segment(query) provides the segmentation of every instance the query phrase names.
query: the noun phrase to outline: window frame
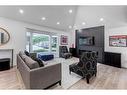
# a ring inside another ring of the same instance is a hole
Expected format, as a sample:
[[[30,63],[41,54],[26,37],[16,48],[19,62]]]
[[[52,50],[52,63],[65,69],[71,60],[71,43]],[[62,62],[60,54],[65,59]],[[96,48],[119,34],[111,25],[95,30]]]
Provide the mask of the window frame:
[[[49,36],[49,48],[48,52],[38,52],[41,53],[53,53],[53,54],[58,52],[58,48],[59,50],[58,45],[59,47],[58,36],[57,35],[47,34],[43,32],[41,33],[42,32],[38,32],[34,31],[36,32],[32,31],[32,32],[27,31],[26,34],[26,38],[27,36],[27,32],[31,33],[30,34],[30,38],[29,47],[29,52],[34,52],[33,47],[33,43],[32,38],[34,33],[41,34]],[[56,51],[52,51],[52,37],[57,37],[57,44]],[[27,39],[26,42],[27,43]],[[27,45],[28,44],[26,44],[26,45]],[[26,46],[25,47],[26,49]]]

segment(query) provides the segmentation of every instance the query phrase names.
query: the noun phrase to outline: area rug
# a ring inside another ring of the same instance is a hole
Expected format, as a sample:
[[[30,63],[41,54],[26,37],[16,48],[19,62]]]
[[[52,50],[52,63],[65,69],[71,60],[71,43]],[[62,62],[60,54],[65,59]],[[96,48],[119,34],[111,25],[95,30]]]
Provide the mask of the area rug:
[[[53,62],[57,63],[55,62],[63,64],[62,65],[62,82],[61,86],[58,85],[52,88],[53,89],[58,89],[56,88],[61,89],[59,88],[63,89],[67,89],[73,85],[81,79],[81,76],[78,75],[74,73],[69,74],[69,65],[73,64],[80,61],[79,60],[79,59],[74,57],[69,59],[59,58],[55,58],[54,60],[50,61],[47,62]]]

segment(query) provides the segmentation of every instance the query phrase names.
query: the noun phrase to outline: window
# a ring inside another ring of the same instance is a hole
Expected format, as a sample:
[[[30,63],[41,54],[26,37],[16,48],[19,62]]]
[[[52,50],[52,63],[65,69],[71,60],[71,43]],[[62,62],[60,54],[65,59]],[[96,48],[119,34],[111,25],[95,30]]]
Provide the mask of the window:
[[[50,36],[48,35],[43,34],[33,33],[32,40],[32,44],[33,52],[49,52],[50,50]]]
[[[28,32],[26,34],[27,41],[26,42],[26,50],[30,52],[30,40],[31,34],[32,33]]]
[[[26,34],[27,38],[26,45],[26,50],[30,52],[53,52],[53,53],[57,52],[58,48],[58,37],[56,36],[52,36],[44,34],[39,33],[27,32]]]
[[[58,37],[56,36],[52,36],[51,39],[51,50],[52,52],[56,52],[57,50],[57,45],[58,47],[57,43],[58,44],[57,40],[58,42]]]

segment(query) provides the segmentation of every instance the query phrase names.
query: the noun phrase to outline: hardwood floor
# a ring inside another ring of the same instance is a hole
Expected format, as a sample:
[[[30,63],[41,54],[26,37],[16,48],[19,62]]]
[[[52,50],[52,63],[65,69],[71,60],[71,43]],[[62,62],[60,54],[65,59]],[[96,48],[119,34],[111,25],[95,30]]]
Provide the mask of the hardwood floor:
[[[101,64],[99,65],[98,66],[98,72],[96,77],[94,77],[90,80],[90,84],[87,84],[85,79],[82,79],[70,87],[69,89],[127,89],[127,69],[122,69],[109,66]],[[17,67],[15,67],[11,69],[6,71],[1,71],[0,74],[0,89],[25,89],[25,88],[20,75],[16,68]],[[57,87],[60,85],[55,85],[57,86],[52,88],[55,89],[61,89],[59,88],[63,89],[61,87]]]
[[[98,64],[98,71],[97,76],[92,78],[89,85],[88,83],[87,85],[86,80],[81,80],[75,84],[71,87],[68,89],[127,89],[127,69],[122,69],[109,66],[100,64],[99,66]]]
[[[3,71],[0,72],[0,89],[21,89],[22,88],[20,83],[18,79],[18,77],[16,71],[16,67],[14,67],[14,68],[9,70]]]

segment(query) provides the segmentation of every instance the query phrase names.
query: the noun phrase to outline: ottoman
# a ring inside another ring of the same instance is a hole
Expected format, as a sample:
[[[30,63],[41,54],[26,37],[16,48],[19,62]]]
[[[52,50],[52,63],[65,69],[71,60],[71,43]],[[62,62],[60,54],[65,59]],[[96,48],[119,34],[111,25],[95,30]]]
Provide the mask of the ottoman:
[[[52,54],[47,53],[49,54],[41,53],[39,53],[38,55],[38,59],[39,58],[44,61],[46,61],[54,59],[54,55]]]

